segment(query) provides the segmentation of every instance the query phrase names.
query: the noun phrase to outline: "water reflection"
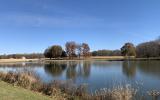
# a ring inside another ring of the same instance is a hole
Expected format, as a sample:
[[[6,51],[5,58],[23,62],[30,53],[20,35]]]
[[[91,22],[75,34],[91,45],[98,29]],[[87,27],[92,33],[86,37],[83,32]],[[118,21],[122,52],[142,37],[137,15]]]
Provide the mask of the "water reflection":
[[[19,62],[17,63],[1,63],[0,66],[0,71],[7,72],[11,71],[16,72],[21,72],[28,71],[32,72],[38,69],[38,70],[45,65],[43,64],[45,63],[36,63],[30,62],[32,63],[28,62]]]
[[[85,62],[78,63],[78,69],[77,73],[79,77],[89,78],[88,77],[90,76],[91,68],[91,62],[89,61],[83,61]]]
[[[83,76],[85,77],[89,77],[90,76],[91,68],[91,62],[87,61],[86,61],[84,62],[83,63],[83,73],[84,71]]]
[[[68,62],[68,67],[67,68],[66,75],[67,79],[74,79],[72,80],[76,79],[77,73],[76,66],[77,68],[77,62]]]
[[[136,74],[136,62],[132,61],[124,61],[122,64],[122,68],[123,74],[129,78],[134,78]]]
[[[54,63],[45,64],[44,67],[45,72],[51,75],[56,77],[57,76],[61,76],[63,72],[67,67],[67,64],[63,63],[54,62]]]
[[[41,79],[45,82],[49,82],[55,80],[65,80],[72,79],[74,82],[79,84],[86,83],[90,86],[89,87],[93,89],[93,91],[100,88],[104,88],[112,87],[114,82],[115,83],[126,81],[124,82],[128,83],[133,83],[133,84],[138,81],[145,83],[142,88],[145,90],[153,88],[153,89],[157,88],[160,89],[160,87],[157,86],[160,82],[160,61],[54,61],[56,62],[48,63],[10,63],[0,64],[0,71],[22,71],[24,70],[33,71],[39,75]]]
[[[158,78],[160,79],[160,61],[141,61],[140,63],[140,60],[137,64],[138,69],[140,72],[145,74],[146,75],[147,75]]]
[[[27,62],[19,62],[17,63],[2,63],[0,64],[0,68],[4,68],[5,67],[10,68],[8,67],[14,68],[15,67],[16,68],[21,67],[19,68],[26,67],[43,67],[44,65],[44,63],[40,63],[39,61],[39,63]]]
[[[65,73],[66,79],[70,79],[75,80],[77,79],[75,78],[82,77],[86,78],[90,76],[91,68],[91,62],[87,61],[82,62],[80,61],[71,61],[69,62],[57,62],[45,64],[44,67],[45,72],[53,76],[53,77],[62,76],[63,73]]]

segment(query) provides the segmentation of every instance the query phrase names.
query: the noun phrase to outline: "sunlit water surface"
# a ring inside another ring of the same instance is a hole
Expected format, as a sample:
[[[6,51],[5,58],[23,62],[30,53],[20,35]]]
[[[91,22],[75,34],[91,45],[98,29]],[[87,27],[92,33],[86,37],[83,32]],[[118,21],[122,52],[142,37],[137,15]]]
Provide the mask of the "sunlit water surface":
[[[54,80],[69,80],[71,79],[74,83],[78,85],[81,84],[86,83],[88,87],[88,91],[91,92],[95,91],[96,89],[105,88],[111,88],[115,86],[122,85],[130,84],[133,87],[139,90],[140,93],[144,94],[148,91],[153,90],[153,89],[160,90],[160,61],[61,61],[57,62],[47,63],[16,63],[10,64],[12,63],[4,64],[0,64],[0,71],[20,71],[20,72],[25,70],[32,71],[38,75],[41,79],[42,80],[47,83]]]

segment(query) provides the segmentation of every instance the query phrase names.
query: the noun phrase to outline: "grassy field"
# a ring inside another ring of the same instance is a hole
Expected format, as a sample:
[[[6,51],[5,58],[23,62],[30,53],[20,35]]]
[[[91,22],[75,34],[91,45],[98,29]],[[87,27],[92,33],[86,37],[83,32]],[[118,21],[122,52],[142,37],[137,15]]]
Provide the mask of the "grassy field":
[[[50,97],[44,96],[41,94],[35,93],[31,91],[18,87],[15,87],[11,85],[4,82],[0,81],[0,100],[57,100],[53,98],[51,99]]]
[[[93,56],[90,58],[95,59],[124,59],[124,56]]]
[[[21,62],[27,62],[34,61],[38,61],[38,59],[0,59],[0,63],[8,63]]]

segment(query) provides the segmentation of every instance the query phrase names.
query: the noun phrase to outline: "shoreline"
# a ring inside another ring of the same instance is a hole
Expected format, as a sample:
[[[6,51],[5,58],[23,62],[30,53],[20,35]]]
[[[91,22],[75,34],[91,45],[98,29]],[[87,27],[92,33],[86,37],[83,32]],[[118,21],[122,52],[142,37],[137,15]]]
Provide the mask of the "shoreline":
[[[42,61],[47,62],[62,61],[127,61],[125,60],[130,61],[145,61],[156,60],[160,60],[160,57],[145,58],[137,58],[131,57],[127,58],[122,56],[106,56],[98,57],[100,56],[96,57],[92,57],[83,59],[76,59],[78,58],[74,59],[44,59],[46,58],[38,59],[0,59],[0,63],[10,63],[25,62],[37,62],[39,61],[44,62]]]

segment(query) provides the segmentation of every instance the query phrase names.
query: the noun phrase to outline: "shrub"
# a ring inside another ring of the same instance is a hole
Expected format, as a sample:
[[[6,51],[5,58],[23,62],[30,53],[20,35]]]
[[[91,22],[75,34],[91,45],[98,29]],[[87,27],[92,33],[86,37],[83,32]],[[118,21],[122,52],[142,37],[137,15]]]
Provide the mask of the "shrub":
[[[7,73],[0,73],[0,79],[3,80],[5,79]]]
[[[13,84],[17,83],[18,77],[18,75],[13,73],[14,72],[8,72],[5,76],[3,80],[6,82]]]
[[[14,72],[2,73],[1,71],[0,75],[0,79],[6,82],[20,86],[24,88],[30,89],[30,90],[38,92],[51,97],[57,97],[62,99],[60,100],[76,100],[74,99],[83,100],[131,100],[135,97],[137,90],[132,88],[130,85],[122,86],[118,86],[111,89],[106,89],[106,88],[95,91],[95,93],[91,95],[87,92],[87,88],[86,85],[83,85],[77,86],[71,81],[54,81],[47,84],[48,83],[43,83],[37,76],[32,73],[12,73]]]
[[[119,86],[115,87],[112,89],[107,89],[105,88],[98,91],[95,91],[95,93],[92,97],[92,100],[132,100],[136,94],[137,90],[130,87],[132,86],[128,85],[125,85],[127,86]]]
[[[31,75],[30,75],[27,73],[21,73],[23,74],[18,74],[18,80],[16,81],[18,81],[17,85],[25,88],[30,88],[33,83],[37,81],[36,78]]]

